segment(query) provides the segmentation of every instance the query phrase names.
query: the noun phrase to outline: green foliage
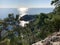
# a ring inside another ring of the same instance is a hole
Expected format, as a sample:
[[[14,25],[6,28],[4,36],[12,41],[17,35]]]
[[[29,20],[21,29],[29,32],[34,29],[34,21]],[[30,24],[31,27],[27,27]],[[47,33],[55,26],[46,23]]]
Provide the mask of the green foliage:
[[[3,20],[0,20],[0,42],[6,39],[8,40],[6,41],[8,45],[10,44],[11,45],[31,45],[31,44],[41,40],[42,39],[43,39],[48,36],[54,32],[56,32],[60,31],[60,6],[59,6],[55,8],[54,11],[47,14],[43,13],[41,13],[37,15],[34,16],[36,16],[35,20],[29,23],[26,27],[22,27],[18,25],[15,24],[18,23],[19,25],[19,20],[18,19],[19,15],[15,15],[17,16],[15,18],[14,14],[8,14],[8,17]],[[1,32],[4,30],[8,31],[7,32],[6,31],[7,35],[5,34],[3,34],[7,36],[1,38]],[[56,4],[57,1],[60,1],[58,0],[54,0],[54,2],[53,0],[51,4]],[[9,26],[10,26],[14,27],[11,29],[7,29],[5,28]]]
[[[22,28],[24,27],[18,26],[14,23],[19,21],[15,19],[17,18],[13,18],[15,17],[10,14],[11,16],[12,17],[5,18],[4,21],[5,23],[2,24],[6,27],[5,28],[9,25],[12,25],[13,27],[13,29],[11,30],[7,30],[8,34],[9,35],[5,35],[7,36],[0,40],[2,40],[6,39],[6,38],[10,40],[10,45],[31,45],[31,44],[41,40],[42,39],[43,39],[54,32],[58,32],[60,29],[60,17],[59,19],[60,15],[56,15],[56,13],[54,16],[54,13],[50,13],[46,14],[42,13],[38,15],[37,15],[34,21],[29,23],[26,27]],[[6,23],[8,22],[11,21],[12,23],[13,24]],[[17,32],[17,35],[14,33]],[[27,44],[27,42],[28,42],[28,43]]]
[[[56,2],[60,1],[58,0],[52,0],[51,5],[54,4],[56,5]]]

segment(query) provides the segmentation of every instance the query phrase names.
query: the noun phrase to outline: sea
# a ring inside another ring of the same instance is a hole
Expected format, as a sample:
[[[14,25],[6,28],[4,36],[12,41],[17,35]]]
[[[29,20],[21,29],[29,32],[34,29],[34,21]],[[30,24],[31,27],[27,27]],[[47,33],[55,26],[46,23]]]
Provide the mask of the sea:
[[[7,15],[12,13],[15,15],[16,15],[20,13],[18,9],[19,8],[0,8],[0,19],[3,19],[9,16]],[[53,8],[29,8],[27,12],[28,15],[33,15],[43,13],[49,13],[53,11],[55,9]]]

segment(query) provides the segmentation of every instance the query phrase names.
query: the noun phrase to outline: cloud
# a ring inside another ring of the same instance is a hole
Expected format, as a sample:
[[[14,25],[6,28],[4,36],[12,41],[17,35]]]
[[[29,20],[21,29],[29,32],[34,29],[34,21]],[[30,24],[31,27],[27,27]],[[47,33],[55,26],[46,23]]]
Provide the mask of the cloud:
[[[12,5],[0,5],[0,8],[18,8],[18,6]]]
[[[36,5],[38,6],[32,5],[27,6],[21,5],[17,6],[19,5],[0,5],[0,8],[20,8],[24,7],[31,8],[54,8],[54,6],[50,5],[45,5],[41,4],[43,5]]]
[[[46,0],[39,1],[41,0],[14,0],[16,1],[12,0],[7,0],[3,1],[5,0],[0,0],[0,8],[19,8],[23,7],[32,8],[53,8],[55,6],[51,6],[50,1],[51,3],[51,0],[47,1],[49,0],[44,1]]]

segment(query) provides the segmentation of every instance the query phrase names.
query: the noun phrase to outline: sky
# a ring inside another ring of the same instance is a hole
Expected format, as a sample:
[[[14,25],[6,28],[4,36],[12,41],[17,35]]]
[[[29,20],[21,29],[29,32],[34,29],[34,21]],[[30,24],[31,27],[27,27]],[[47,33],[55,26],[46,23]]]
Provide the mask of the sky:
[[[51,0],[0,0],[0,8],[19,8],[23,7],[32,8],[53,8],[55,6],[51,6],[50,2],[51,4]]]

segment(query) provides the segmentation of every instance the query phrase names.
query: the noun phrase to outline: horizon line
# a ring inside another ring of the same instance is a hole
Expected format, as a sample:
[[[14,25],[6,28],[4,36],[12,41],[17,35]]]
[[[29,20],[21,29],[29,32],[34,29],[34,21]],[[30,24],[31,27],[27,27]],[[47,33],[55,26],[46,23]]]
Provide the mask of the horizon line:
[[[1,8],[56,8],[54,7],[0,7]]]

